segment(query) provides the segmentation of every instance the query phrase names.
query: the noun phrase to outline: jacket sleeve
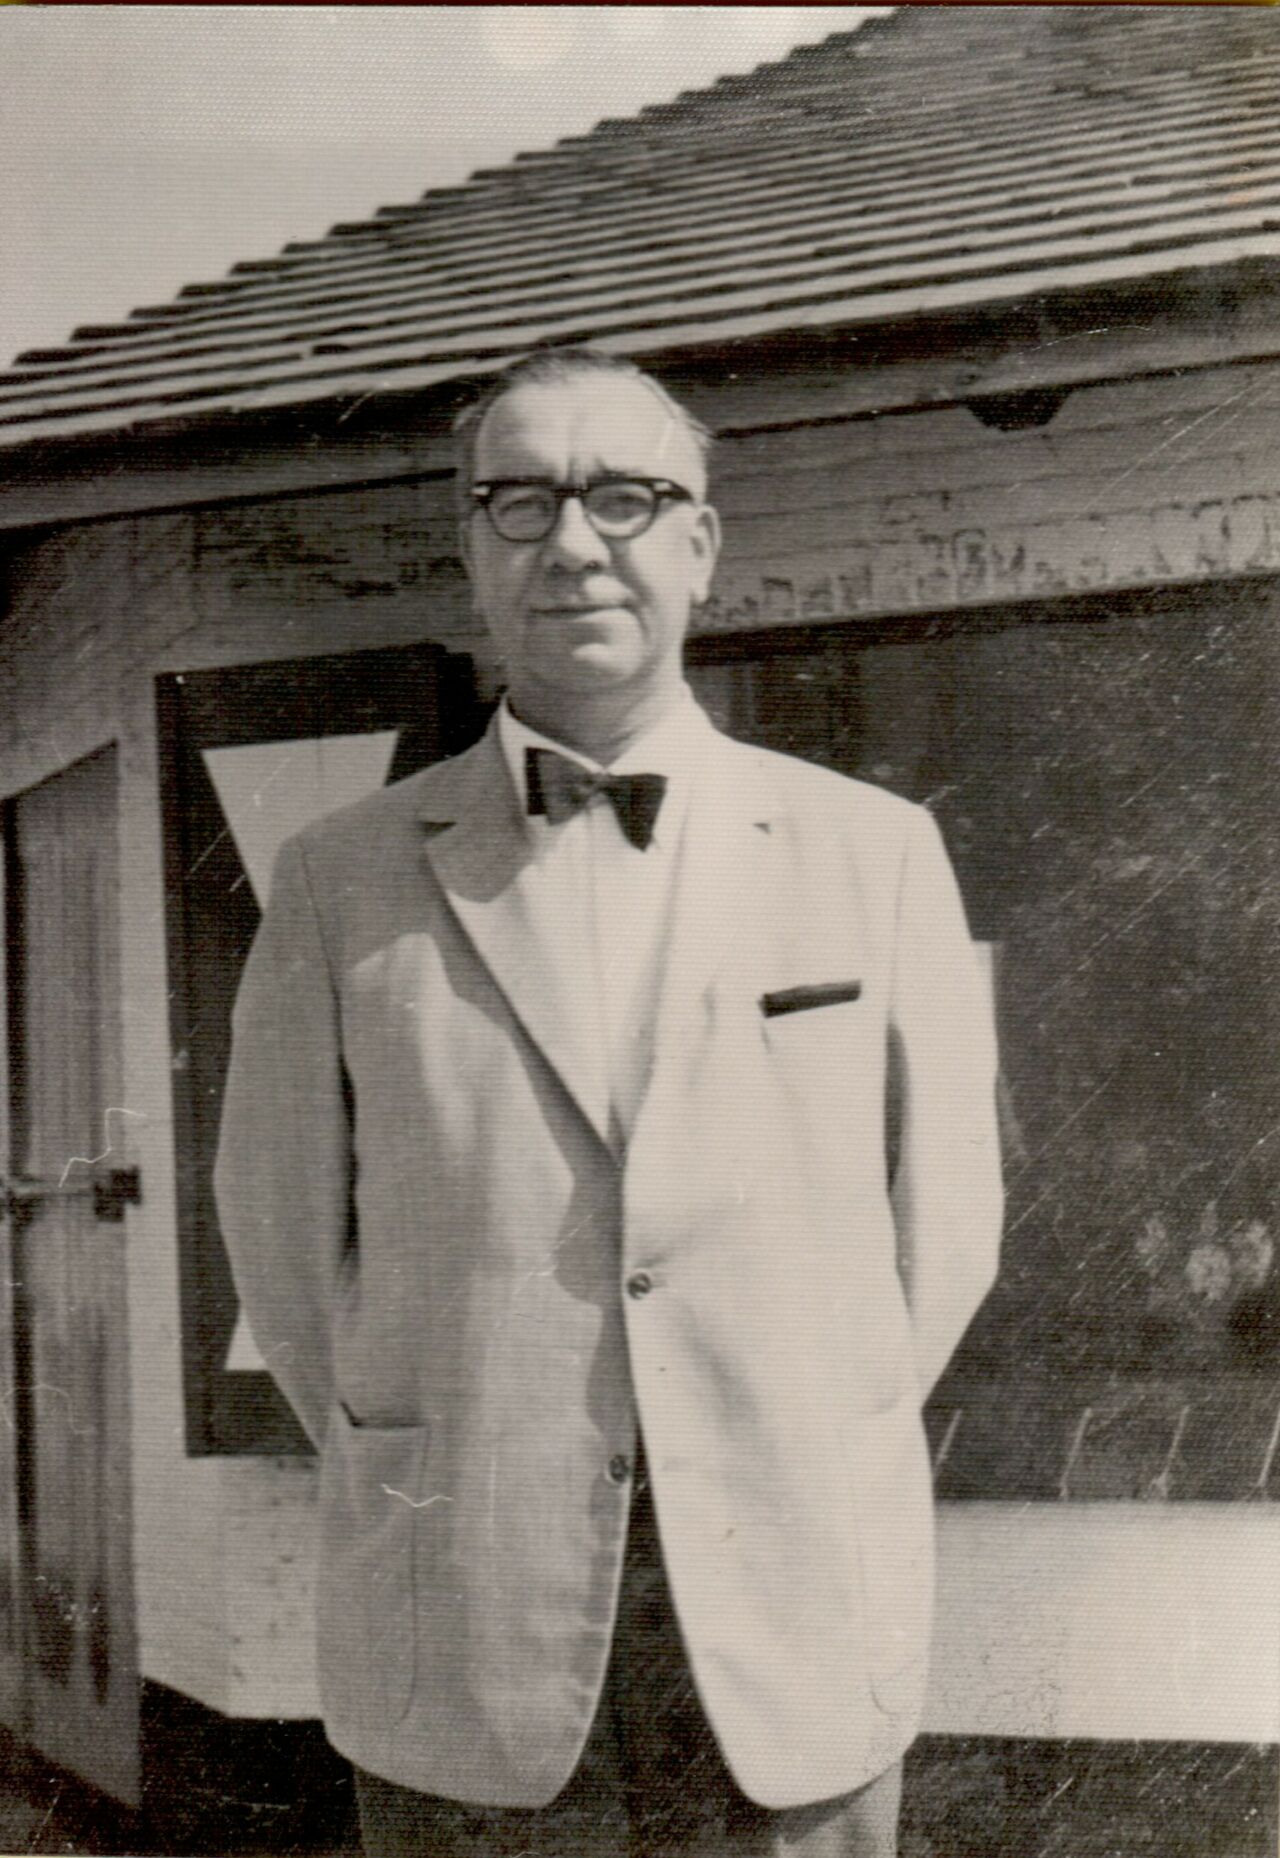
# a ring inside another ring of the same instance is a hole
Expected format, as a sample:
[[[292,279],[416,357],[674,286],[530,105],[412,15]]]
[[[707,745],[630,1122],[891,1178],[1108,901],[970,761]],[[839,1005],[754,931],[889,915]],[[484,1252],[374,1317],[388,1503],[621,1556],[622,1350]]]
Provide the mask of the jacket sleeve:
[[[322,941],[301,847],[294,841],[284,847],[276,867],[269,901],[245,967],[233,1014],[233,1039],[214,1180],[220,1223],[245,1315],[264,1360],[315,1444],[322,1443],[332,1396],[331,1311],[343,1259],[353,1239],[351,1206],[353,1156],[347,1089],[340,1049],[337,994]]]
[[[892,1189],[900,1269],[912,1318],[919,1381],[925,1396],[932,1390],[996,1275],[1003,1204],[995,1094],[997,1063],[991,994],[967,927],[959,891],[937,827],[927,811],[915,809],[902,866],[889,1031],[891,1075],[896,1086],[899,1121],[897,1162]]]

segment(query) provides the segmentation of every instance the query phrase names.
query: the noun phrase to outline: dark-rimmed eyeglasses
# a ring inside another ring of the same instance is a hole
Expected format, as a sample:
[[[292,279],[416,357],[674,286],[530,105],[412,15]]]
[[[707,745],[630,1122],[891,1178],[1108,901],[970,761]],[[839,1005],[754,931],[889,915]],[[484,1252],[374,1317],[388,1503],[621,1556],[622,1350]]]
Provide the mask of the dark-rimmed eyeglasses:
[[[665,502],[693,502],[693,493],[671,480],[638,476],[608,476],[583,483],[559,484],[543,480],[498,480],[474,484],[470,493],[476,507],[483,509],[498,536],[515,544],[545,540],[556,525],[564,502],[580,499],[585,516],[598,535],[607,540],[630,540],[644,533],[651,525]]]

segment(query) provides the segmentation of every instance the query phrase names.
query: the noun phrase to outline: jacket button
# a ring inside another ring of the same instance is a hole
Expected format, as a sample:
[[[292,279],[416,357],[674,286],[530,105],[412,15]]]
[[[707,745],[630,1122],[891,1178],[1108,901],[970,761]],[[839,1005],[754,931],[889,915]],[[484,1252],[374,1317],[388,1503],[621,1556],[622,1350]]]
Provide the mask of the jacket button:
[[[626,1288],[628,1293],[632,1298],[639,1299],[648,1294],[653,1287],[653,1280],[649,1273],[642,1270],[633,1274],[627,1281]]]
[[[608,1462],[607,1475],[610,1482],[616,1485],[625,1484],[631,1473],[631,1465],[630,1460],[625,1454],[617,1454]]]

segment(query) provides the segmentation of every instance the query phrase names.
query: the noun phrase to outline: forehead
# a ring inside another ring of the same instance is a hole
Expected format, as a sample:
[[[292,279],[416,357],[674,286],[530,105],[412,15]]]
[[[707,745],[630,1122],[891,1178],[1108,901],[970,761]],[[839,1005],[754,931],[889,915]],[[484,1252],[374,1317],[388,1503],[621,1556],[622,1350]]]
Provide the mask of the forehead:
[[[633,472],[653,476],[669,476],[693,488],[702,488],[703,470],[698,448],[685,426],[644,382],[623,376],[603,374],[550,383],[528,383],[514,387],[489,408],[476,437],[475,474],[478,479],[535,474],[560,479],[592,472]]]

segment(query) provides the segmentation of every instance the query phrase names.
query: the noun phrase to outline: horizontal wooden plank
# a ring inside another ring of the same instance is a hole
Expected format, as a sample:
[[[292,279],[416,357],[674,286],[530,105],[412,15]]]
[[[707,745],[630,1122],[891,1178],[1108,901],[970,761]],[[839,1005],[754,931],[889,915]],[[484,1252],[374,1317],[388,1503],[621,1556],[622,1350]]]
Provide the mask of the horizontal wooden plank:
[[[749,477],[737,474],[731,442],[722,446],[715,473],[715,501],[723,516],[764,536],[771,521],[783,525],[796,513],[846,507],[866,499],[875,507],[895,508],[929,501],[952,511],[995,494],[1024,514],[1080,506],[1091,497],[1095,508],[1145,507],[1167,495],[1192,495],[1197,481],[1205,488],[1230,476],[1242,482],[1280,486],[1280,394],[1261,407],[1244,388],[1240,398],[1190,418],[1183,438],[1164,416],[1077,431],[990,434],[960,408],[944,420],[932,415],[938,444],[894,450],[891,442],[904,420],[892,420],[874,448],[857,444],[861,424],[813,434],[817,455],[812,462],[779,458],[772,473],[758,467]]]
[[[726,633],[854,619],[928,614],[1067,595],[1258,576],[1273,580],[1280,568],[1280,494],[1226,492],[1119,513],[1051,516],[1031,522],[1002,521],[997,509],[972,511],[968,522],[904,525],[895,533],[832,533],[839,525],[811,529],[765,556],[751,552],[730,533],[711,598],[699,613],[699,630]]]
[[[1144,464],[1129,457],[1121,434],[1101,453],[1096,469],[1023,481],[1014,474],[972,486],[966,481],[964,453],[957,453],[950,485],[931,488],[917,484],[906,470],[881,486],[873,468],[846,472],[843,493],[829,485],[826,502],[805,504],[782,487],[776,513],[739,516],[732,511],[730,497],[720,490],[715,493],[729,540],[761,561],[786,552],[799,533],[836,547],[842,539],[882,543],[903,535],[962,531],[972,524],[1028,525],[1096,517],[1121,526],[1137,515],[1177,503],[1191,509],[1225,499],[1269,497],[1280,491],[1280,470],[1274,445],[1244,454],[1218,452],[1167,470],[1157,458]]]
[[[1280,1524],[1273,1504],[1033,1503],[1013,1499],[990,1504],[944,1502],[940,1509],[937,1625],[925,1732],[998,1736],[981,1764],[969,1743],[946,1742],[968,1755],[955,1791],[913,1789],[937,1833],[918,1848],[929,1852],[1107,1858],[1157,1851],[1170,1858],[1271,1858],[1277,1848],[1275,1807],[1280,1735],[1280,1599],[1271,1575],[1280,1542]],[[1092,1745],[1058,1740],[1055,1758],[1028,1736],[1106,1738]]]
[[[1059,556],[1072,587],[1137,581],[1273,568],[1280,480],[1274,467],[1259,470],[1252,481],[1229,463],[1210,463],[1198,484],[1180,485],[1149,481],[1128,501],[1118,489],[1110,511],[1082,483],[1068,484],[1041,499],[1011,493],[1002,501],[997,487],[972,497],[902,497],[852,502],[847,508],[805,512],[768,524],[726,524],[725,549],[716,590],[731,604],[771,582],[821,578],[854,557],[869,564],[870,587],[882,579],[897,586],[902,564],[950,600],[950,587],[970,575],[980,578],[978,555],[997,545],[1006,554],[1033,548]],[[867,597],[877,607],[899,602],[873,590]]]
[[[698,402],[705,417],[718,415],[722,437],[713,455],[715,483],[749,486],[743,494],[764,497],[759,483],[772,484],[784,471],[859,468],[873,460],[890,472],[909,459],[925,487],[944,487],[954,475],[950,461],[961,457],[978,482],[988,482],[1002,458],[1011,479],[1046,474],[1067,440],[1108,443],[1113,433],[1132,434],[1135,451],[1145,442],[1166,444],[1171,453],[1201,444],[1215,423],[1270,417],[1280,405],[1280,361],[1179,367],[1176,356],[1167,368],[1136,380],[1124,377],[1086,380],[1073,388],[1045,428],[1003,432],[986,427],[964,404],[917,408],[893,420],[829,419],[810,424],[802,418],[809,399],[800,388],[791,399],[795,424],[735,431],[720,403]],[[786,394],[770,397],[770,412],[785,406]]]

